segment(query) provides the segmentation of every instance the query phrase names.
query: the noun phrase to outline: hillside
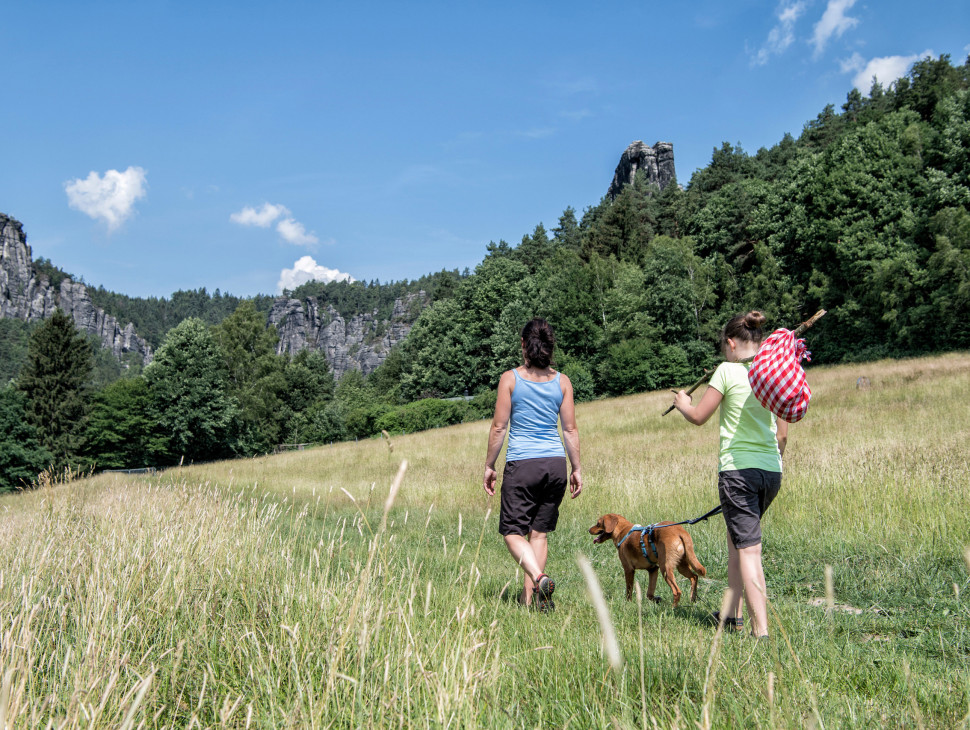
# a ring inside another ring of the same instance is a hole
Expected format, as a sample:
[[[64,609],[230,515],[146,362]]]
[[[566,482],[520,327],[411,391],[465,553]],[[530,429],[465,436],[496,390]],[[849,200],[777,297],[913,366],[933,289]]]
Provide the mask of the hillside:
[[[715,504],[716,424],[695,429],[674,414],[660,418],[671,394],[655,392],[583,404],[576,409],[583,450],[585,493],[563,505],[559,528],[550,538],[550,571],[557,579],[555,615],[534,614],[515,606],[516,571],[496,531],[496,501],[486,499],[479,484],[488,426],[484,423],[171,470],[148,478],[111,474],[2,498],[0,612],[7,620],[0,656],[10,688],[6,717],[12,726],[47,724],[119,726],[124,719],[166,726],[282,725],[511,727],[566,726],[709,727],[960,727],[967,715],[970,596],[970,523],[962,517],[970,511],[970,414],[963,405],[970,390],[970,355],[964,352],[941,357],[812,368],[809,375],[816,394],[806,419],[791,428],[782,490],[765,519],[765,555],[772,637],[768,645],[717,633],[710,619],[726,583],[724,529],[720,518],[690,527],[699,559],[708,569],[697,603],[671,609],[667,587],[660,585],[661,605],[623,601],[623,577],[613,547],[593,545],[586,530],[603,512],[618,512],[642,523],[698,516]],[[575,562],[580,553],[593,563],[623,655],[622,669],[614,674],[603,656],[601,631]],[[399,492],[386,512],[385,501],[402,458],[409,463]],[[825,566],[832,566],[832,610],[826,611]]]
[[[58,465],[151,466],[265,453],[286,444],[318,444],[455,423],[482,416],[501,373],[519,362],[518,332],[529,317],[546,317],[557,331],[557,366],[572,379],[581,400],[636,393],[690,383],[702,369],[717,362],[718,329],[734,313],[758,308],[766,314],[769,328],[792,326],[824,307],[830,313],[818,324],[811,349],[816,364],[864,362],[970,348],[970,64],[924,57],[890,87],[850,92],[840,110],[829,104],[800,131],[752,154],[725,142],[684,187],[675,182],[670,145],[631,146],[608,194],[580,214],[568,207],[550,230],[540,223],[518,243],[492,242],[473,272],[441,272],[413,282],[307,284],[282,303],[185,292],[157,332],[164,359],[130,382],[88,384],[79,390],[80,415],[53,435],[41,405],[47,392],[26,399],[9,394],[11,420],[33,422],[36,441],[53,453],[60,438]],[[110,311],[126,311],[146,327],[156,310],[138,301],[101,294],[90,297]],[[467,394],[478,400],[468,410],[445,400]],[[24,332],[5,350],[27,356]],[[38,468],[38,458],[20,460],[24,471]],[[179,374],[191,365],[197,369],[190,382]],[[131,424],[122,438],[112,423]],[[267,314],[280,330],[267,330]]]

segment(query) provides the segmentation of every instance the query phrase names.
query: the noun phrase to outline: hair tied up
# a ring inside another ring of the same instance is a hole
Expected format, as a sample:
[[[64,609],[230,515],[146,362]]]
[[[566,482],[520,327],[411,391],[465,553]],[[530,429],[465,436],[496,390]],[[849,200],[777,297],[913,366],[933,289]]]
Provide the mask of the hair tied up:
[[[721,343],[722,349],[726,344],[728,338],[746,342],[761,343],[763,338],[762,327],[766,321],[766,317],[759,311],[754,310],[743,314],[738,314],[732,317],[723,328],[721,334]]]
[[[550,366],[555,343],[555,336],[552,328],[547,321],[541,318],[534,318],[528,322],[522,330],[521,337],[523,341],[526,364],[536,368],[543,369]]]
[[[745,316],[745,326],[749,329],[761,329],[766,321],[766,317],[759,311],[749,311]]]

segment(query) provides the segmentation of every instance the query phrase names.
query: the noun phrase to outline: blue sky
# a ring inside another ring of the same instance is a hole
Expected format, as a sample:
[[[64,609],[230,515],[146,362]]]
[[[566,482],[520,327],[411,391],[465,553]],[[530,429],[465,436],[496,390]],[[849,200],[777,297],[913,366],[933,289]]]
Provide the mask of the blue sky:
[[[623,149],[634,140],[673,142],[678,178],[685,185],[724,140],[753,152],[801,130],[828,102],[839,107],[854,84],[866,92],[873,72],[887,85],[921,55],[946,53],[961,64],[970,49],[970,4],[963,0],[921,2],[842,0],[643,2],[357,2],[5,3],[0,79],[4,101],[0,122],[0,211],[23,221],[33,252],[90,283],[134,296],[166,296],[175,290],[202,287],[240,295],[267,294],[311,276],[389,281],[478,264],[490,240],[516,243],[539,222],[552,229],[567,205],[580,212],[603,197]]]

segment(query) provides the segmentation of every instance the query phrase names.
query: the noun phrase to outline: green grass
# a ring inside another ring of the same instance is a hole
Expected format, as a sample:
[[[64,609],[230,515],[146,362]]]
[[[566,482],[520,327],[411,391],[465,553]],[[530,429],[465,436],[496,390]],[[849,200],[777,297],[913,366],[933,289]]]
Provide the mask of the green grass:
[[[167,727],[172,726],[297,727],[966,727],[970,704],[970,557],[963,552],[970,543],[969,354],[811,370],[816,395],[806,420],[792,426],[782,491],[765,519],[765,556],[772,638],[767,646],[738,635],[719,636],[709,619],[726,585],[726,545],[721,518],[690,527],[699,559],[709,569],[696,602],[673,610],[661,581],[662,606],[625,602],[620,564],[611,545],[593,545],[586,530],[602,512],[618,512],[637,522],[694,517],[716,505],[716,424],[694,429],[674,414],[659,418],[670,397],[659,392],[579,406],[586,488],[580,498],[564,504],[559,528],[550,539],[549,571],[557,580],[555,615],[538,615],[515,605],[520,579],[497,533],[497,499],[487,500],[480,486],[487,422],[262,458],[176,469],[149,479],[104,475],[0,499],[0,727]],[[575,559],[581,553],[591,561],[607,599],[623,658],[622,670],[613,672],[604,658],[600,628]],[[385,499],[402,457],[410,464],[385,519]],[[826,611],[825,565],[833,566],[835,611]],[[860,374],[872,381],[868,391],[854,388]]]

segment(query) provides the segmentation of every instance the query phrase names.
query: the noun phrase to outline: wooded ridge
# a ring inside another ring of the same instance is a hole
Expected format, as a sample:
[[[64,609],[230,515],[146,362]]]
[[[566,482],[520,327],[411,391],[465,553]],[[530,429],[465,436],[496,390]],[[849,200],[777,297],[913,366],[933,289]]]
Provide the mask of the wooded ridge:
[[[413,282],[307,284],[288,294],[284,311],[267,328],[273,297],[244,299],[198,290],[159,300],[136,299],[88,288],[90,303],[117,322],[130,322],[155,351],[155,360],[140,376],[138,367],[115,371],[97,357],[86,387],[78,446],[64,458],[104,465],[111,459],[128,466],[172,463],[189,454],[195,459],[264,452],[277,443],[321,442],[438,425],[487,414],[499,375],[520,360],[518,332],[528,317],[543,316],[553,324],[558,336],[557,365],[572,378],[579,399],[687,385],[717,361],[717,331],[731,314],[755,308],[766,313],[769,328],[801,322],[823,307],[829,312],[810,333],[814,364],[917,355],[970,348],[970,68],[943,57],[922,59],[888,89],[874,83],[867,96],[854,88],[838,110],[830,104],[802,130],[752,154],[726,141],[685,185],[652,183],[643,171],[580,214],[568,207],[550,231],[540,223],[517,244],[490,243],[474,272],[440,272]],[[316,343],[331,322],[359,317],[360,346],[384,350],[380,364],[365,352],[335,380],[333,362],[319,353],[297,352],[299,337],[280,338],[290,314],[311,319]],[[0,363],[19,388],[7,388],[1,409],[30,408],[31,393],[19,386],[40,367],[22,320],[0,319]],[[137,451],[120,457],[103,437],[109,423],[140,415],[148,422]],[[179,348],[198,352],[197,397],[168,392],[170,374],[187,365],[175,357]],[[61,291],[67,275],[42,260],[34,268]],[[37,442],[55,453],[39,414],[33,419]],[[467,393],[477,399],[468,403],[433,400]],[[205,439],[184,437],[184,432],[208,434]]]

